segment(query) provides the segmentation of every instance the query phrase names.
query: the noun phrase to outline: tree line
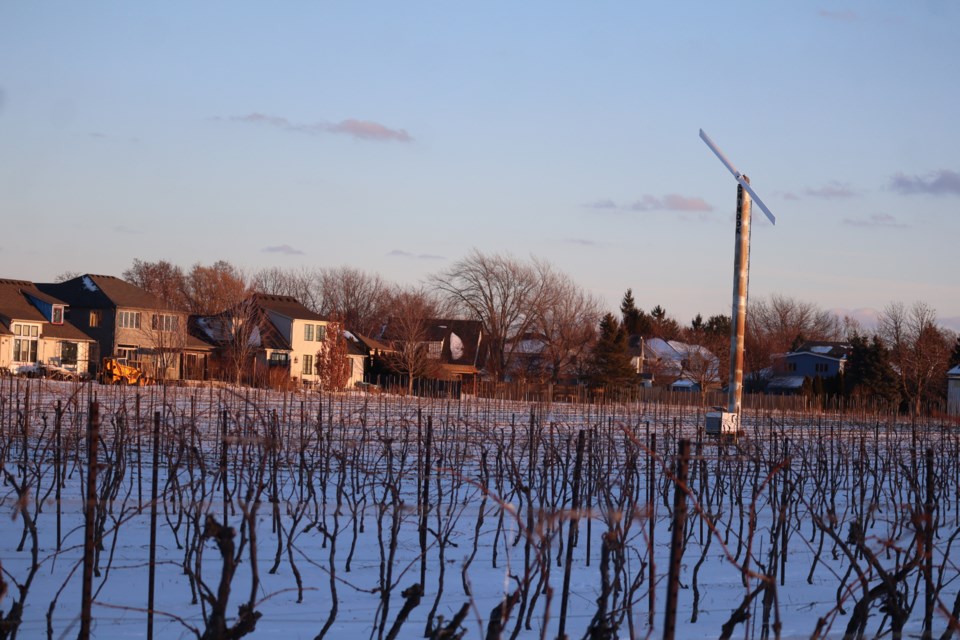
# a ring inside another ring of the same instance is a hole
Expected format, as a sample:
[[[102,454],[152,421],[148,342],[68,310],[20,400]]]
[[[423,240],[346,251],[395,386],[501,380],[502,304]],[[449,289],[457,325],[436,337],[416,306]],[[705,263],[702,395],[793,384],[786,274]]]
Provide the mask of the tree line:
[[[198,263],[186,269],[162,259],[154,262],[135,259],[122,278],[164,299],[173,308],[199,315],[211,315],[236,306],[253,292],[295,297],[309,309],[339,321],[346,329],[376,338],[390,335],[397,346],[393,366],[414,376],[430,374],[418,344],[425,340],[428,318],[471,319],[481,323],[487,351],[486,373],[491,379],[552,383],[569,381],[597,386],[637,384],[637,370],[630,360],[641,341],[656,338],[706,348],[717,360],[698,363],[692,352],[686,360],[687,376],[725,380],[729,365],[730,315],[697,315],[683,325],[659,303],[646,310],[637,303],[632,288],[625,292],[617,314],[604,309],[604,302],[547,261],[534,258],[523,260],[508,254],[474,251],[416,285],[393,284],[377,274],[350,267],[270,267],[249,273],[222,259],[209,265]],[[891,302],[880,314],[873,328],[782,293],[750,300],[745,347],[748,390],[763,389],[763,371],[769,371],[776,359],[808,341],[848,342],[852,350],[842,379],[813,381],[809,391],[821,394],[870,397],[898,404],[914,413],[946,396],[946,370],[960,363],[960,335],[938,324],[935,310],[924,303]]]

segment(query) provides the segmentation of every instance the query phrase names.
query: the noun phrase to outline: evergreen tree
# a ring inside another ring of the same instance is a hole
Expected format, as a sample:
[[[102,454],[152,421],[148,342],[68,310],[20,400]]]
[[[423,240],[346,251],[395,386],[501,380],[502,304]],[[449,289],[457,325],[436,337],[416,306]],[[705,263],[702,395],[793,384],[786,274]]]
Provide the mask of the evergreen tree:
[[[845,367],[844,378],[846,396],[859,395],[896,403],[899,399],[898,379],[891,365],[888,351],[878,336],[874,336],[871,341],[860,335],[854,335],[851,340],[852,350]]]
[[[681,332],[680,325],[672,318],[668,317],[665,309],[662,306],[658,305],[651,310],[652,326],[652,334],[657,337],[667,340],[672,340],[677,339]]]
[[[649,316],[637,307],[632,293],[632,289],[627,289],[620,306],[622,321],[622,326],[628,337],[633,335],[646,336],[650,335],[652,324]]]
[[[731,317],[723,314],[711,316],[706,322],[705,327],[705,331],[709,334],[717,336],[722,336],[729,337],[731,333]]]
[[[960,336],[958,336],[953,350],[950,357],[948,364],[948,368],[951,369],[957,366],[960,366]]]
[[[636,373],[630,361],[627,334],[624,328],[611,313],[606,313],[599,325],[599,336],[592,355],[590,379],[591,383],[596,386],[629,384],[635,381]]]

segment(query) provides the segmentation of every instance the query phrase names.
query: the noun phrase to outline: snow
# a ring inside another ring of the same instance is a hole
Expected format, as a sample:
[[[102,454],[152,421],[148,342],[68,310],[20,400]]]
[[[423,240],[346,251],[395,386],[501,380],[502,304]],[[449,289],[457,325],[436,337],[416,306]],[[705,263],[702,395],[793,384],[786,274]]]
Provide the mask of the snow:
[[[810,352],[818,354],[829,354],[833,349],[833,347],[825,345],[815,345],[810,348]]]
[[[462,358],[465,352],[464,344],[461,338],[455,333],[451,332],[450,335],[450,342],[451,356],[452,360],[458,360]]]
[[[86,275],[82,277],[82,284],[85,289],[91,292],[96,292],[99,290],[97,286],[94,282],[90,277]]]
[[[598,606],[604,534],[626,548],[619,594],[639,579],[630,609],[636,637],[659,637],[663,630],[674,488],[667,473],[678,436],[696,440],[700,409],[663,405],[532,405],[468,398],[458,402],[353,394],[270,393],[239,388],[103,387],[28,381],[32,408],[31,455],[37,455],[40,439],[50,445],[56,401],[64,405],[64,437],[69,453],[61,502],[54,501],[51,464],[21,467],[15,402],[6,402],[0,426],[9,437],[4,469],[33,488],[27,501],[39,529],[41,566],[27,595],[21,638],[45,637],[47,606],[58,597],[51,619],[54,637],[74,637],[78,624],[83,526],[83,429],[87,400],[97,394],[103,428],[100,484],[122,469],[109,509],[99,576],[94,578],[93,637],[141,637],[145,634],[153,412],[162,410],[165,444],[160,468],[155,635],[160,638],[193,638],[186,625],[203,630],[203,617],[183,568],[187,543],[194,535],[189,514],[224,519],[220,458],[222,415],[228,415],[228,525],[240,527],[245,490],[263,489],[260,502],[253,502],[259,584],[255,608],[263,614],[251,638],[313,638],[327,620],[332,604],[331,577],[340,607],[327,638],[373,638],[386,601],[388,630],[404,603],[400,591],[419,581],[421,561],[419,536],[421,483],[417,438],[432,417],[434,458],[430,470],[425,595],[400,630],[399,638],[421,638],[430,608],[439,600],[437,614],[449,620],[465,602],[471,604],[464,626],[467,638],[483,638],[491,610],[532,571],[533,587],[544,576],[552,592],[541,591],[519,638],[557,637],[571,513],[578,515],[567,625],[570,638],[583,638]],[[894,480],[909,467],[905,443],[916,437],[923,448],[943,440],[937,464],[950,464],[957,436],[938,429],[918,430],[872,421],[862,428],[839,416],[785,416],[796,423],[785,427],[779,414],[746,414],[744,425],[754,436],[743,447],[789,448],[794,462],[786,467],[764,457],[762,474],[755,477],[733,457],[720,457],[717,441],[702,442],[706,477],[692,461],[691,491],[707,490],[689,505],[688,536],[681,567],[677,637],[714,637],[766,569],[772,544],[788,543],[776,596],[783,638],[810,638],[820,617],[828,621],[824,637],[840,637],[863,589],[848,571],[850,563],[828,536],[820,556],[814,523],[820,499],[834,500],[831,529],[844,540],[855,519],[867,523],[867,542],[889,570],[900,557],[890,548],[911,549],[910,491],[898,494]],[[22,518],[0,520],[0,556],[9,588],[0,610],[6,613],[29,566],[30,542],[18,553]],[[940,599],[949,607],[957,594],[956,571],[945,557],[949,537],[957,528],[958,509],[947,496],[939,507],[933,564],[947,582]],[[590,486],[580,512],[570,511],[569,493],[576,436],[590,429],[590,463],[610,475]],[[242,550],[227,612],[231,623],[251,588],[251,542]],[[222,564],[216,546],[208,540],[189,563],[215,591]],[[922,580],[915,571],[899,585],[916,604],[906,632],[917,636],[923,611]],[[735,627],[734,637],[759,637],[763,608],[757,598],[748,621]],[[601,499],[607,489],[619,497],[627,486],[641,499],[632,511]],[[647,627],[650,547],[655,558],[654,628]],[[543,436],[532,464],[526,452],[532,410]],[[396,524],[396,558],[384,564],[378,530],[389,540],[391,525]],[[775,533],[783,497],[789,497],[788,518],[796,524],[782,540]],[[13,515],[19,500],[7,482],[0,493],[0,506]],[[655,435],[663,460],[648,460],[646,427]],[[278,462],[277,482],[258,481],[257,469]],[[744,585],[744,539],[750,539],[753,576]],[[876,636],[883,617],[877,602],[864,633]],[[860,474],[882,452],[881,464],[895,473]],[[697,623],[691,622],[695,567],[700,600]],[[747,512],[755,508],[757,529],[753,535],[743,528]],[[818,479],[819,458],[841,475]],[[647,502],[648,468],[656,474],[656,494]],[[126,429],[126,448],[110,449],[120,427]],[[394,571],[384,601],[382,567]],[[847,499],[856,495],[878,500],[875,508]],[[513,633],[520,611],[513,609],[504,637]],[[947,627],[945,618],[933,618],[936,637]],[[738,479],[746,484],[738,498],[728,491]],[[58,510],[63,519],[60,552],[56,543]],[[872,587],[880,578],[860,559]],[[305,588],[299,603],[294,563]],[[9,398],[10,382],[0,386],[0,397]],[[619,637],[631,636],[624,618]],[[264,443],[281,442],[276,455]],[[180,510],[180,498],[197,509]],[[716,532],[704,526],[708,511]],[[791,476],[795,485],[776,484]],[[845,574],[848,591],[838,588]]]

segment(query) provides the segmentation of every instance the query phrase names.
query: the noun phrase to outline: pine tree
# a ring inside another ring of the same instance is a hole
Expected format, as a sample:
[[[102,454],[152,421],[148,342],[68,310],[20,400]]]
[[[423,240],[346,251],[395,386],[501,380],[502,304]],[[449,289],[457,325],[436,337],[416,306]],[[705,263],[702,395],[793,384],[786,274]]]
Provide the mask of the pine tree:
[[[861,395],[894,403],[899,400],[898,380],[890,362],[888,351],[878,336],[873,336],[871,342],[861,335],[854,335],[851,340],[852,349],[846,365],[844,375],[845,391],[848,396]]]
[[[958,336],[953,350],[950,357],[949,362],[947,367],[951,369],[955,367],[960,366],[960,336]]]
[[[642,310],[637,307],[632,293],[632,289],[627,289],[620,306],[622,327],[627,336],[639,336],[646,337],[651,335],[653,331],[653,325],[651,317]]]
[[[624,328],[611,313],[607,313],[600,322],[599,329],[599,336],[592,355],[590,380],[592,384],[596,386],[629,384],[636,380],[636,373],[630,361],[627,334]]]

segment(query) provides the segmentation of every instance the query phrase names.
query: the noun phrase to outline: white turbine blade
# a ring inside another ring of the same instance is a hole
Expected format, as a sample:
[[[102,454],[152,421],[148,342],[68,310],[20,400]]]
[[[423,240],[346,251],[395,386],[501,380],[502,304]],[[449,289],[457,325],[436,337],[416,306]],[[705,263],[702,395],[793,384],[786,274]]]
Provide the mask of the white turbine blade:
[[[773,225],[776,225],[776,218],[752,188],[748,182],[742,177],[738,177],[738,181],[749,194],[753,202],[757,204]]]
[[[755,192],[743,176],[732,164],[706,133],[701,128],[699,134],[701,138],[739,182],[749,194],[752,200],[757,203],[760,208],[772,224],[776,225],[776,218]]]
[[[733,175],[739,180],[742,175],[732,164],[707,134],[701,129],[700,130],[699,134],[701,138]]]

